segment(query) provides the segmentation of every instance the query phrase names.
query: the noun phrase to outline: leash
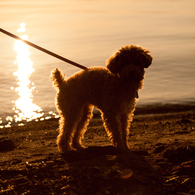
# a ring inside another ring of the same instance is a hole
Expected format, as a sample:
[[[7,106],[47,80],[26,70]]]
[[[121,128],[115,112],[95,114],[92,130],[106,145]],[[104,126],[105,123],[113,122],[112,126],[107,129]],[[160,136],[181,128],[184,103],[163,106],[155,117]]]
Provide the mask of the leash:
[[[28,45],[37,49],[54,57],[59,59],[70,64],[82,69],[86,69],[88,68],[84,66],[70,60],[61,56],[50,51],[41,47],[26,40],[24,40],[21,38],[1,28],[0,27],[0,32],[1,32],[13,38],[21,41]]]

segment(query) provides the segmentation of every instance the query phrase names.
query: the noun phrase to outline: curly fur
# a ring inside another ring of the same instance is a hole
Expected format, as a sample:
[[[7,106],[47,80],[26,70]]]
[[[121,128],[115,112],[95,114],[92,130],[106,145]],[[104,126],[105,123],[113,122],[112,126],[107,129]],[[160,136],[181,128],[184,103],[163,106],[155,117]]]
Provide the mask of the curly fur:
[[[102,67],[95,67],[82,70],[65,80],[64,76],[58,68],[52,71],[51,78],[53,84],[57,90],[56,101],[56,106],[59,112],[60,117],[59,126],[59,134],[57,138],[57,144],[60,152],[65,153],[74,149],[79,150],[84,148],[81,142],[88,125],[89,121],[92,117],[92,111],[94,106],[101,111],[105,129],[106,129],[108,136],[114,146],[123,151],[129,149],[128,143],[129,129],[136,103],[137,91],[143,87],[144,69],[149,67],[152,61],[152,57],[149,53],[149,51],[141,47],[133,45],[128,45],[123,47],[111,56],[106,63],[106,68]]]

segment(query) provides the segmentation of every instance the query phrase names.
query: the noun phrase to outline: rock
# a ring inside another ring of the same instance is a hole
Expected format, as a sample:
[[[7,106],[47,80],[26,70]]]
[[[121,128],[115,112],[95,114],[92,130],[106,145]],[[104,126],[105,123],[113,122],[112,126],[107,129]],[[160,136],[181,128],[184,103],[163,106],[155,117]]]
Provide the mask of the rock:
[[[6,151],[10,151],[14,149],[15,147],[15,146],[12,140],[6,137],[1,137],[0,140],[0,152]]]

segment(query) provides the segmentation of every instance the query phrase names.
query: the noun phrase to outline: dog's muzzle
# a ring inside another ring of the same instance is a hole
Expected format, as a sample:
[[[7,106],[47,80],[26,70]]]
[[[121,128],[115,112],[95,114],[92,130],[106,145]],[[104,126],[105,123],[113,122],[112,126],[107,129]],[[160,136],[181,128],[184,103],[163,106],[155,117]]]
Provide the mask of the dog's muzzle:
[[[136,81],[140,81],[144,78],[143,77],[137,74],[135,73],[137,72],[131,71],[130,70],[129,75],[130,79]]]

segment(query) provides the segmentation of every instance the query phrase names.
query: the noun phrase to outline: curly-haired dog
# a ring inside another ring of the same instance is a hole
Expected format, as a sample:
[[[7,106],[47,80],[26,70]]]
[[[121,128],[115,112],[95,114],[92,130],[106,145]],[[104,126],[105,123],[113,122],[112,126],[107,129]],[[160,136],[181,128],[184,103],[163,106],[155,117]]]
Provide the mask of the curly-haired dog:
[[[63,73],[58,69],[52,70],[51,79],[57,90],[56,105],[60,115],[59,130],[59,134],[57,139],[57,143],[60,152],[65,153],[73,149],[79,150],[84,148],[81,142],[82,139],[92,115],[93,106],[94,106],[101,111],[104,125],[110,140],[115,147],[123,151],[129,149],[128,142],[129,129],[136,103],[136,99],[138,95],[137,91],[143,87],[144,69],[149,67],[152,61],[152,56],[150,55],[148,50],[138,46],[132,45],[128,45],[123,47],[119,50],[107,60],[106,68],[102,67],[94,67],[82,70],[65,80]]]

